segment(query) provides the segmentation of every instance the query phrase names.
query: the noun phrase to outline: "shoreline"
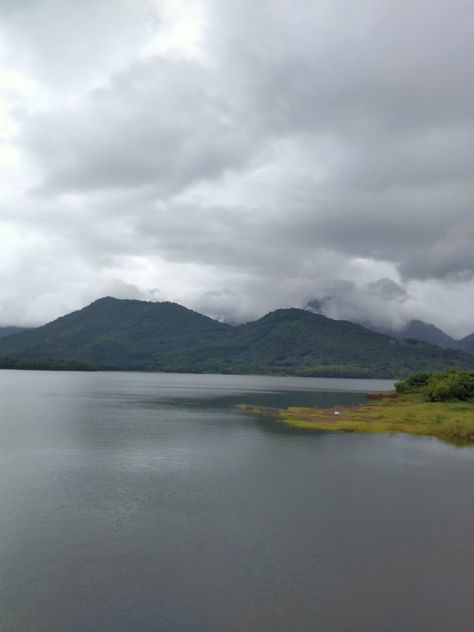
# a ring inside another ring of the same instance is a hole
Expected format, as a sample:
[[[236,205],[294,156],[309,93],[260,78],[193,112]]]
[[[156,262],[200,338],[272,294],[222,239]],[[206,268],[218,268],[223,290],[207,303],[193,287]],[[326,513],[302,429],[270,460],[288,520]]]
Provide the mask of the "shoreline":
[[[359,432],[383,434],[397,434],[402,433],[420,436],[429,436],[458,445],[474,445],[474,402],[427,402],[412,396],[399,395],[393,392],[369,395],[367,403],[327,408],[299,407],[290,407],[285,409],[240,405],[239,409],[250,414],[272,416],[279,422],[294,428],[336,432]]]

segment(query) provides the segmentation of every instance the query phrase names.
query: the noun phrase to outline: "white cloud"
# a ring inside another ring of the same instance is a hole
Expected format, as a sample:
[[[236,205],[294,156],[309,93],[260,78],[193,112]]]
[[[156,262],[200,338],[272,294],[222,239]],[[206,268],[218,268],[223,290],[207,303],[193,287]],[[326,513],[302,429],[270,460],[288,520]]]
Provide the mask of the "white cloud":
[[[39,0],[10,1],[0,7],[0,195],[1,279],[0,290],[0,323],[41,322],[106,293],[177,300],[221,318],[248,319],[280,306],[303,306],[312,299],[324,300],[328,315],[395,325],[417,316],[460,334],[474,331],[472,314],[474,261],[472,212],[474,187],[471,165],[474,152],[473,99],[470,60],[474,49],[470,7],[462,0],[445,3],[365,0],[357,5],[340,0],[309,3],[196,0]]]

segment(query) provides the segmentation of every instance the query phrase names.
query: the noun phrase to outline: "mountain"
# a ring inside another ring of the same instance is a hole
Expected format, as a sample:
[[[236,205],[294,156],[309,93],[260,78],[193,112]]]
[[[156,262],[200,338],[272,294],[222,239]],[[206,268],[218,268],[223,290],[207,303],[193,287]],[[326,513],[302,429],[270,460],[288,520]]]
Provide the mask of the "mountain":
[[[397,337],[409,338],[424,341],[430,344],[439,346],[446,349],[453,349],[457,348],[457,341],[452,338],[435,325],[424,322],[420,320],[411,320],[397,333]]]
[[[371,322],[359,320],[358,324],[382,334],[401,339],[412,339],[422,341],[447,349],[458,349],[470,353],[474,353],[474,334],[461,340],[456,340],[434,325],[414,318],[399,329],[393,329],[388,327],[374,326]],[[333,297],[329,296],[322,299],[314,299],[308,302],[304,308],[307,311],[318,314],[323,314],[327,303],[331,301]]]
[[[35,358],[42,357],[76,360],[107,368],[147,368],[154,358],[170,352],[176,353],[191,345],[202,343],[226,331],[229,327],[177,304],[165,302],[156,303],[134,300],[123,300],[107,297],[98,300],[86,307],[40,327],[22,332],[0,340],[0,355],[15,357]]]
[[[26,328],[19,327],[15,326],[2,326],[4,327],[0,327],[0,338],[1,338],[20,332],[25,330]]]
[[[474,358],[459,352],[444,350],[420,341],[400,340],[376,333],[362,326],[346,321],[339,321],[298,309],[282,309],[270,313],[259,320],[235,327],[223,338],[187,351],[179,356],[185,367],[191,365],[200,370],[275,373],[314,376],[321,375],[332,376],[389,377],[407,374],[417,370],[432,370],[457,366],[474,367]]]
[[[474,333],[458,341],[457,342],[457,346],[460,350],[465,352],[466,353],[474,354]]]
[[[417,370],[434,370],[452,367],[474,368],[474,357],[455,350],[447,350],[414,340],[401,340],[378,333],[348,321],[339,321],[298,309],[280,309],[266,315],[258,320],[234,327],[219,322],[174,303],[155,303],[132,300],[121,300],[108,297],[38,328],[21,332],[0,340],[0,356],[25,359],[46,358],[84,362],[98,368],[202,372],[255,373],[368,377],[400,377]]]
[[[474,353],[474,333],[472,336],[472,341],[470,342],[471,335],[461,340],[454,339],[439,328],[432,324],[419,320],[414,319],[405,324],[401,329],[394,329],[379,327],[375,327],[368,323],[359,323],[379,333],[400,339],[409,339],[421,341],[446,349],[457,349],[469,353]]]
[[[429,344],[436,345],[445,349],[457,349],[466,353],[474,354],[474,333],[462,339],[458,340],[451,337],[434,325],[418,320],[412,320],[404,326],[401,330],[388,332],[394,337],[414,339],[428,342]],[[382,333],[389,333],[385,331]]]

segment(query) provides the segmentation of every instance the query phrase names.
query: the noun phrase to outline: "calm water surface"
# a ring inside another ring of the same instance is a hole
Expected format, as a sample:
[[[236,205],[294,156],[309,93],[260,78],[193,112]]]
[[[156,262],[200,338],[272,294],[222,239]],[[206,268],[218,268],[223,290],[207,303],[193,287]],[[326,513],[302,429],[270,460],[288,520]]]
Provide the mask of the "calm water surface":
[[[436,440],[403,436],[347,435],[293,430],[269,420],[243,415],[234,407],[241,402],[275,406],[300,405],[332,405],[362,401],[365,391],[386,389],[391,383],[373,381],[157,374],[18,372],[0,370],[0,631],[10,632],[472,632],[474,623],[474,448],[457,449]]]

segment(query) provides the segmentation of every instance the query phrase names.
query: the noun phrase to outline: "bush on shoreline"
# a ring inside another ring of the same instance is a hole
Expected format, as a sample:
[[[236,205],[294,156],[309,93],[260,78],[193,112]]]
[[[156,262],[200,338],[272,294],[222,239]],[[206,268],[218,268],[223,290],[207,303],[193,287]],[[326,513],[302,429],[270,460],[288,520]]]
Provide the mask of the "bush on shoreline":
[[[427,401],[437,402],[453,400],[462,401],[474,401],[474,371],[463,371],[450,370],[442,372],[430,373],[426,372],[416,373],[395,385],[397,393],[421,395]]]

